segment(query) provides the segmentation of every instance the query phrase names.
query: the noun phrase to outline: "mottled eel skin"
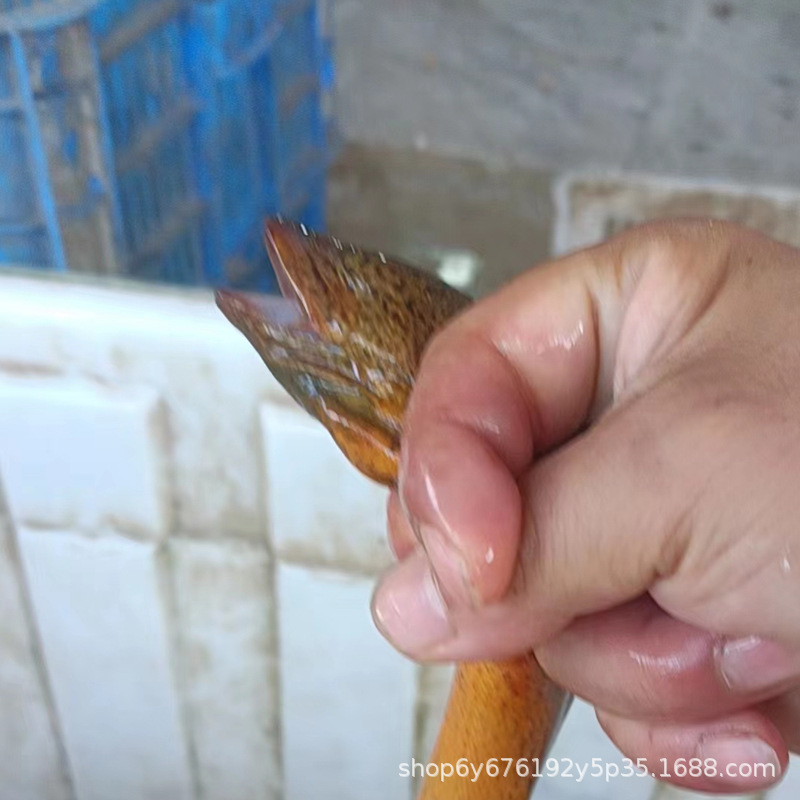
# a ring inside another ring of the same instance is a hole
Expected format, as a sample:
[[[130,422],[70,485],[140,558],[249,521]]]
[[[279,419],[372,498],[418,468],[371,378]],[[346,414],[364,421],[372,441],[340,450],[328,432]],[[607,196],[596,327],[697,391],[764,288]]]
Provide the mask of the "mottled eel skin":
[[[351,463],[365,475],[387,486],[395,486],[403,415],[424,348],[435,331],[469,304],[470,300],[429,273],[286,222],[272,220],[266,224],[266,245],[285,299],[259,297],[221,290],[217,294],[217,304],[230,321],[244,334],[288,393],[325,426]],[[419,800],[526,800],[535,781],[519,760],[544,757],[568,704],[568,697],[545,676],[532,655],[496,663],[460,663],[440,734],[430,763],[485,765],[477,781],[461,777],[425,780]],[[485,766],[492,759],[497,759],[499,776]],[[515,759],[506,776],[506,761]]]

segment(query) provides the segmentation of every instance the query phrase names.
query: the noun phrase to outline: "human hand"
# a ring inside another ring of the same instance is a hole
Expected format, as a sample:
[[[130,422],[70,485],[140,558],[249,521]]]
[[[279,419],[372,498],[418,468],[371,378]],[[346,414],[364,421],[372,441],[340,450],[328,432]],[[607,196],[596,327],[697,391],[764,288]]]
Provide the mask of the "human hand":
[[[800,644],[800,252],[732,224],[700,221],[651,224],[628,231],[604,244],[532,270],[492,297],[475,305],[435,338],[424,357],[405,422],[400,486],[389,502],[390,536],[400,563],[384,577],[375,594],[373,612],[379,628],[399,649],[420,660],[494,659],[533,650],[552,679],[595,705],[602,727],[627,756],[647,759],[655,772],[662,758],[716,758],[720,764],[773,763],[780,777],[790,751],[800,749]],[[675,778],[674,782],[700,790],[743,790],[772,783],[762,776]]]

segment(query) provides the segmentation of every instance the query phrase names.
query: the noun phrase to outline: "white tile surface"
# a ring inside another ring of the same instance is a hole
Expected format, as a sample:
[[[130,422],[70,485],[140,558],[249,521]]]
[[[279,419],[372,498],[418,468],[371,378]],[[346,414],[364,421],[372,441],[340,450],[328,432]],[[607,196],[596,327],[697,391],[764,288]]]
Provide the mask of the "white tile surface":
[[[34,657],[34,644],[24,604],[19,566],[11,528],[0,499],[0,640],[2,647],[0,654],[0,778],[0,800],[69,800],[69,789],[60,758],[56,736],[43,682]]]
[[[369,580],[342,577],[328,572],[280,564],[278,570],[284,770],[287,800],[375,800],[409,800],[410,781],[399,777],[399,765],[412,759],[416,683],[415,666],[386,645],[373,626],[368,608],[372,586]]]
[[[427,664],[418,667],[418,738],[416,744],[416,755],[419,760],[426,760],[433,750],[441,725],[454,678],[456,673],[456,668],[452,665],[437,665]]]
[[[607,765],[618,765],[621,771],[625,765],[624,757],[599,726],[593,708],[582,701],[575,699],[548,759],[557,759],[557,773],[553,778],[547,775],[545,762],[541,771],[544,776],[539,780],[534,797],[538,800],[616,800],[650,800],[657,785],[653,778],[633,776],[612,778],[608,783],[604,778],[591,777],[593,759],[597,759],[605,771]],[[582,769],[588,765],[584,778],[579,782],[577,766]]]
[[[191,796],[191,783],[183,731],[173,679],[162,584],[155,545],[113,537],[90,539],[67,532],[19,530],[21,554],[30,589],[78,800],[188,800]]]
[[[157,537],[166,531],[168,499],[164,476],[164,428],[157,393],[147,388],[118,389],[73,379],[27,378],[0,375],[0,465],[12,515],[18,524],[88,530],[112,528],[140,537]]]
[[[210,291],[135,286],[127,282],[116,286],[84,284],[74,279],[15,277],[4,275],[0,277],[0,372],[19,374],[33,372],[101,381],[116,385],[148,385],[160,394],[166,404],[177,529],[215,538],[222,531],[233,531],[261,538],[264,534],[261,492],[257,402],[286,396],[251,347],[216,308]]]
[[[425,665],[418,668],[417,730],[417,739],[415,743],[415,758],[423,764],[427,764],[432,753],[440,730],[455,673],[455,667],[451,665]],[[419,790],[423,777],[416,775],[413,781],[415,792]]]
[[[271,566],[265,548],[242,542],[201,542],[172,539],[170,549],[178,619],[183,689],[187,704],[202,800],[245,800],[277,798],[280,785],[276,646]]]
[[[271,530],[277,553],[282,558],[294,561],[374,572],[389,563],[390,556],[386,538],[385,507],[387,490],[364,477],[346,460],[322,425],[301,411],[274,405],[263,405],[261,411],[266,469],[266,492]]]

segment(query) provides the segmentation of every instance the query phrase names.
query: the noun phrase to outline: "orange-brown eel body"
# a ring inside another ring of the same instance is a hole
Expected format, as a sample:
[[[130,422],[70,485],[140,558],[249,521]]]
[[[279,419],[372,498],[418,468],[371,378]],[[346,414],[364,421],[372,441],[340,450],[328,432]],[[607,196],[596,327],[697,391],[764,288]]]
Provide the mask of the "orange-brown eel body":
[[[469,304],[470,300],[429,273],[284,221],[267,222],[266,244],[284,299],[255,296],[220,290],[216,302],[231,322],[244,334],[288,393],[326,427],[349,461],[365,475],[387,486],[395,486],[403,417],[423,350],[435,331]],[[460,663],[438,740],[428,763],[470,766],[470,777],[429,778],[423,784],[419,800],[524,800],[531,794],[539,759],[543,759],[567,708],[569,698],[545,676],[532,655],[496,663]],[[482,771],[475,781],[473,767]]]

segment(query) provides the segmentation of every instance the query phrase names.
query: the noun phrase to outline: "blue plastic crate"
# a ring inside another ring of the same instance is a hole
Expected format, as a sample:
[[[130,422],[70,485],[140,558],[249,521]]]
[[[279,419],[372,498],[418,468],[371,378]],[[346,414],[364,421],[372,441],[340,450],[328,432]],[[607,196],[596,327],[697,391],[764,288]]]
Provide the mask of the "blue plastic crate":
[[[262,288],[274,289],[261,238],[264,215],[280,213],[323,228],[327,141],[320,96],[333,79],[317,14],[317,1],[301,0],[0,0],[0,263],[23,263],[45,268],[117,273],[172,282],[226,284],[254,282]]]
[[[342,137],[337,124],[335,87],[336,79],[334,0],[317,0],[318,14],[318,22],[320,30],[321,50],[321,62],[320,69],[322,110],[326,133],[327,145],[327,156],[330,164],[341,151]]]
[[[199,216],[203,206],[194,186],[192,123],[196,105],[181,53],[185,12],[181,0],[126,2],[110,0],[94,2],[16,4],[14,11],[0,16],[0,69],[4,99],[0,107],[0,171],[0,262],[18,262],[56,269],[154,276],[152,265],[157,262],[166,280],[196,281],[199,261],[189,265],[179,244],[192,236],[199,241]]]
[[[236,284],[271,276],[261,238],[261,222],[266,214],[281,213],[315,227],[324,226],[324,197],[327,142],[321,102],[322,49],[317,21],[317,4],[311,0],[291,0],[282,4],[247,0],[220,0],[205,3],[198,0],[192,4],[192,34],[186,40],[192,80],[203,102],[196,124],[200,191],[210,207],[203,239],[208,282]],[[306,195],[312,185],[318,194],[309,201]],[[250,272],[243,271],[242,264],[250,264]]]
[[[274,14],[275,0],[190,0],[197,33],[201,38],[197,41],[209,46],[210,50],[204,54],[206,63],[211,63],[213,70],[223,70],[229,65],[246,58],[249,51],[258,46],[259,40],[268,33],[275,18]]]
[[[107,101],[107,119],[121,231],[122,251],[125,255],[124,272],[136,276],[185,283],[196,283],[202,279],[202,253],[200,242],[205,204],[197,189],[193,127],[198,108],[195,89],[190,83],[183,53],[186,20],[182,4],[175,1],[171,12],[151,1],[142,2],[122,27],[112,28],[100,49],[103,93]],[[104,5],[95,25],[101,30],[109,23],[105,13],[113,8]],[[146,36],[134,38],[133,24],[151,26]],[[160,20],[156,15],[158,5],[163,9]]]

